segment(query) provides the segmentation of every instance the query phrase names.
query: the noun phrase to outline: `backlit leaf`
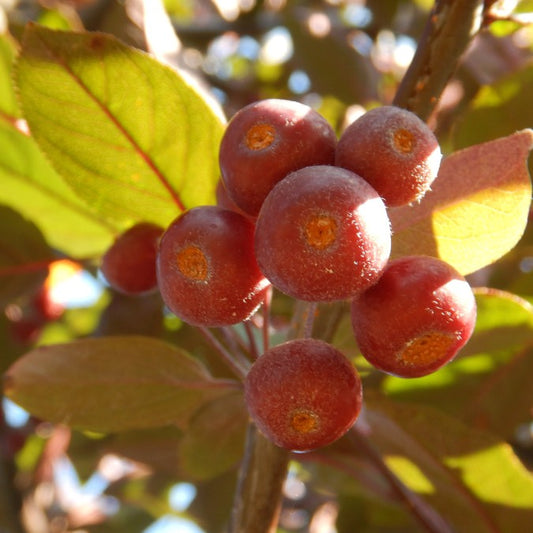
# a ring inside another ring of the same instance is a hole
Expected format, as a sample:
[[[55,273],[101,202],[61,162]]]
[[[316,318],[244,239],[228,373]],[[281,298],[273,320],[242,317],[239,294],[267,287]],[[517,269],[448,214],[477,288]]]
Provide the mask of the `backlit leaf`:
[[[384,398],[367,398],[368,409],[367,416],[371,431],[369,438],[379,449],[388,465],[405,484],[421,494],[452,526],[457,533],[488,533],[518,531],[533,520],[533,477],[519,461],[507,444],[488,433],[476,430],[436,410],[425,406],[394,403]]]
[[[527,129],[497,140],[474,146],[456,152],[443,160],[439,174],[431,190],[419,204],[391,209],[390,214],[393,231],[393,255],[427,254],[439,257],[451,264],[463,274],[468,274],[496,261],[516,245],[526,227],[531,199],[531,182],[527,166],[527,158],[533,144],[533,130]]]
[[[79,33],[56,31],[30,24],[26,29],[16,70],[16,77],[24,114],[38,143],[58,171],[91,208],[101,216],[125,226],[144,220],[166,225],[186,207],[213,202],[215,184],[218,178],[218,146],[223,128],[223,121],[185,78],[138,50],[126,46],[112,36],[98,33]]]
[[[503,136],[510,131],[519,130],[530,127],[533,123],[533,109],[530,103],[530,96],[533,90],[533,66],[530,62],[526,67],[502,78],[493,84],[483,86],[473,100],[468,110],[459,118],[454,126],[452,139],[455,149],[459,149]]]
[[[465,418],[478,427],[491,428],[495,432],[510,440],[514,438],[519,424],[529,424],[533,415],[533,389],[530,378],[533,374],[533,344],[515,354],[510,361],[503,365],[479,386],[469,404],[465,406]]]
[[[8,121],[18,117],[20,113],[13,88],[12,79],[12,66],[15,55],[15,48],[14,44],[7,34],[0,34],[0,118],[6,118]]]
[[[65,423],[72,427],[103,432],[108,432],[155,427],[174,424],[181,428],[186,427],[189,419],[196,410],[207,402],[225,393],[236,385],[232,381],[212,379],[203,365],[183,351],[160,340],[138,336],[126,336],[79,340],[64,344],[38,347],[18,360],[6,373],[4,383],[6,395],[35,416],[57,423]]]
[[[31,290],[43,282],[47,274],[49,262],[53,259],[53,254],[38,228],[30,221],[24,218],[21,214],[7,206],[0,205],[0,304],[2,308],[18,296]]]
[[[65,253],[79,258],[101,253],[109,246],[116,230],[97,216],[70,188],[54,170],[39,150],[34,140],[9,125],[0,122],[0,178],[2,185],[0,189],[0,201],[10,205],[32,220],[41,229],[50,245]]]

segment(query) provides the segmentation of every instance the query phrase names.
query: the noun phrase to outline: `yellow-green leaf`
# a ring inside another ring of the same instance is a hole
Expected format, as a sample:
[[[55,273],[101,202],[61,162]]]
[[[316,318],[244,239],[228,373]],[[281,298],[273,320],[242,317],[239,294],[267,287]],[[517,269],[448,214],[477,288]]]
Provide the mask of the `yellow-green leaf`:
[[[19,117],[20,113],[16,99],[12,81],[12,66],[15,55],[15,46],[11,38],[6,34],[0,34],[0,117],[10,122],[14,119]]]
[[[443,160],[439,174],[431,190],[419,204],[391,209],[390,214],[393,231],[393,255],[427,254],[439,257],[448,262],[465,275],[494,262],[514,247],[521,237],[526,227],[531,199],[531,182],[527,166],[528,155],[533,145],[533,130],[526,129],[509,136],[458,151]]]
[[[458,533],[492,533],[520,531],[533,520],[533,476],[520,462],[509,445],[491,434],[477,430],[435,409],[421,405],[405,404],[391,401],[383,397],[367,395],[367,420],[370,431],[369,437],[378,448],[388,465],[406,485],[423,496]]]
[[[15,72],[24,115],[37,142],[60,174],[99,216],[124,226],[143,220],[166,225],[186,207],[213,202],[215,184],[218,178],[218,146],[223,130],[223,121],[187,79],[138,50],[128,47],[112,36],[98,33],[78,33],[53,30],[30,24],[25,32]]]
[[[38,148],[34,140],[11,126],[0,122],[0,178],[2,185],[0,189],[0,201],[13,207],[33,221],[40,229],[51,246],[60,251],[78,258],[101,254],[109,246],[118,230],[98,217],[70,188],[64,180],[54,170]]]

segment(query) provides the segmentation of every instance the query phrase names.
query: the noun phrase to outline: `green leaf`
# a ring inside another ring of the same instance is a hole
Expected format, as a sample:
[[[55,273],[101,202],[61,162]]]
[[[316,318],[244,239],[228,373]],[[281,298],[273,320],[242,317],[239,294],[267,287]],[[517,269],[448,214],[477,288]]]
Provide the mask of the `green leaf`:
[[[533,65],[529,64],[527,67],[504,77],[496,83],[482,87],[471,103],[469,108],[454,125],[452,139],[455,149],[463,148],[471,145],[480,143],[506,135],[510,131],[516,131],[531,127],[533,123],[533,110],[530,96],[533,90]]]
[[[60,174],[97,214],[124,227],[141,220],[166,225],[185,208],[213,202],[215,185],[218,178],[218,146],[223,130],[223,121],[185,78],[147,55],[123,44],[114,37],[98,33],[79,33],[56,31],[30,24],[25,32],[15,73],[24,113],[34,137]]]
[[[41,232],[32,222],[24,218],[21,214],[7,206],[0,205],[0,307],[4,307],[21,294],[27,293],[44,281],[48,271],[48,266],[54,257]]]
[[[479,386],[469,404],[465,406],[465,419],[476,426],[490,429],[504,438],[510,440],[514,438],[519,424],[526,424],[530,422],[533,409],[533,388],[531,384],[531,377],[533,373],[533,347],[531,345],[521,351],[516,353],[510,361],[503,365]]]
[[[0,117],[10,121],[20,116],[20,113],[15,94],[12,81],[12,67],[15,55],[15,48],[14,44],[8,35],[4,34],[0,34]]]
[[[529,421],[533,404],[533,389],[529,383],[533,362],[533,311],[528,303],[511,294],[490,289],[484,293],[476,295],[478,313],[476,327],[473,336],[454,361],[433,374],[417,379],[409,380],[388,376],[383,380],[383,390],[392,398],[436,407],[476,427],[488,430],[506,440],[511,440],[518,425]]]
[[[37,224],[52,247],[75,257],[85,257],[102,253],[110,244],[117,230],[96,216],[53,169],[38,148],[34,140],[9,125],[0,122],[0,179],[2,183],[0,190],[0,201],[11,205]]]
[[[531,182],[527,168],[527,158],[533,144],[533,130],[527,129],[497,140],[470,147],[454,153],[443,160],[438,176],[432,187],[419,204],[391,209],[389,213],[393,230],[393,256],[424,254],[440,257],[451,264],[464,275],[475,271],[497,260],[514,247],[521,237],[526,227],[531,199]]]
[[[38,347],[15,362],[5,375],[5,394],[32,414],[55,423],[65,423],[72,427],[102,432],[112,432],[161,426],[173,424],[185,429],[192,414],[205,403],[226,393],[236,385],[230,380],[218,380],[210,376],[203,365],[178,348],[156,339],[138,336],[125,336],[80,340],[65,344]]]
[[[184,469],[196,479],[207,479],[212,478],[224,472],[236,464],[242,456],[248,419],[248,415],[241,392],[233,392],[206,405],[191,420],[190,428],[184,436],[180,446],[180,454]]]
[[[369,438],[379,449],[388,465],[407,486],[418,492],[449,522],[457,533],[485,533],[520,531],[533,519],[533,477],[519,461],[507,444],[488,433],[473,429],[435,409],[424,406],[395,403],[384,398],[367,396],[367,420],[370,427]]]

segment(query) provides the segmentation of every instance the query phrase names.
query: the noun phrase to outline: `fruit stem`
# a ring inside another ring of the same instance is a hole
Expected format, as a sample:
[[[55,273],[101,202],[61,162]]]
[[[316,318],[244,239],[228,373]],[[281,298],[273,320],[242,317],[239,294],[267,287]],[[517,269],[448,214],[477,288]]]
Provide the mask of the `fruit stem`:
[[[244,362],[248,360],[248,355],[250,355],[250,348],[246,345],[246,341],[242,337],[232,326],[225,326],[220,328],[221,331],[232,353],[239,356],[240,360]],[[248,321],[246,321],[244,323],[245,329],[248,324]]]
[[[243,323],[245,329],[249,344],[249,349],[248,347],[249,352],[254,360],[259,356],[259,352],[257,346],[257,345],[252,327],[252,323],[248,320]]]
[[[448,0],[437,0],[430,13],[422,36],[420,40],[412,62],[401,82],[393,102],[394,105],[408,109],[417,114],[422,120],[427,121],[436,106],[441,95],[447,83],[454,72],[461,57],[469,44],[482,27],[484,1],[480,0],[466,0],[459,2]]]
[[[215,350],[231,370],[238,376],[240,380],[244,380],[248,370],[245,365],[237,361],[235,356],[229,352],[218,340],[214,334],[205,326],[199,326],[198,329],[202,335]]]
[[[263,325],[262,329],[263,337],[263,353],[269,349],[270,345],[270,320],[271,306],[273,294],[273,289],[274,288],[270,287],[266,290],[263,305]]]
[[[245,452],[234,497],[233,511],[228,533],[276,533],[281,503],[282,488],[287,474],[290,452],[278,447],[268,440],[250,423],[248,429]]]
[[[430,506],[421,498],[407,487],[389,468],[383,460],[381,454],[369,440],[363,429],[356,423],[347,434],[350,441],[357,449],[359,453],[366,455],[369,459],[388,482],[399,501],[403,503],[408,511],[410,511],[424,529],[430,533],[452,533],[454,531],[446,521]]]
[[[303,331],[302,336],[304,338],[311,338],[313,333],[313,327],[315,319],[317,314],[318,306],[318,302],[310,302],[307,306],[305,319]]]

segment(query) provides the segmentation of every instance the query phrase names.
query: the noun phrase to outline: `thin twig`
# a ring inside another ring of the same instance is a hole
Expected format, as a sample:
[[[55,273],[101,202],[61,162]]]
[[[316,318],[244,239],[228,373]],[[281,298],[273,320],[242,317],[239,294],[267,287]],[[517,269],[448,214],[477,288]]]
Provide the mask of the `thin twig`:
[[[263,326],[262,330],[263,336],[263,353],[269,349],[270,345],[270,320],[271,306],[273,294],[273,290],[271,286],[266,290],[263,305]]]
[[[318,307],[317,302],[309,302],[307,306],[306,314],[302,336],[304,338],[311,338],[313,331],[313,325],[315,320]]]
[[[238,362],[234,356],[222,345],[211,331],[206,326],[201,326],[197,328],[203,336],[214,349],[231,370],[242,380],[244,380],[248,369]]]
[[[356,423],[348,433],[349,439],[359,452],[367,456],[377,469],[389,483],[392,490],[397,496],[399,501],[403,502],[406,507],[422,526],[430,533],[454,533],[454,531],[448,523],[431,507],[421,498],[407,487],[403,483],[390,469],[383,460],[381,454],[371,443],[363,432],[359,429]]]
[[[246,332],[249,344],[249,352],[253,358],[253,359],[257,359],[259,352],[255,338],[252,322],[248,321],[244,321],[245,332]]]
[[[231,354],[237,359],[238,359],[243,367],[248,367],[250,362],[249,357],[250,354],[249,349],[244,340],[234,327],[228,326],[219,328],[222,334],[231,351]]]

